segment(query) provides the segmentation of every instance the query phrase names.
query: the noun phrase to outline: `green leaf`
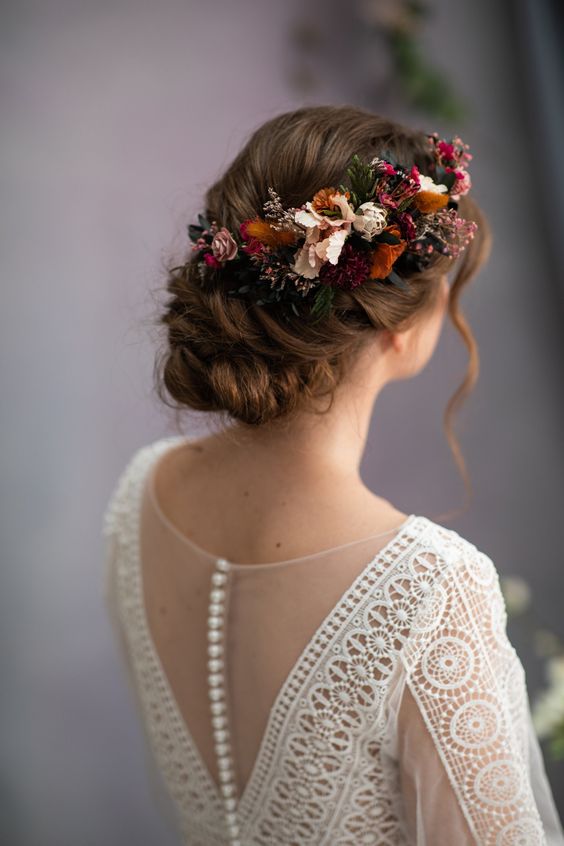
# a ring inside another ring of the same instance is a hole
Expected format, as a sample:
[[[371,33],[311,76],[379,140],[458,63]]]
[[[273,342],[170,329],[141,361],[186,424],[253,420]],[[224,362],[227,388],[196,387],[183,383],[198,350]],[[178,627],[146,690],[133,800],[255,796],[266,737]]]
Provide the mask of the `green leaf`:
[[[198,226],[194,224],[190,224],[188,227],[188,234],[190,239],[195,243],[201,236],[203,231],[202,227]]]
[[[200,214],[198,216],[198,220],[200,225],[202,229],[209,229],[211,224],[210,223],[204,215]]]
[[[450,191],[451,187],[452,188],[456,180],[456,176],[454,172],[445,173],[445,176],[442,178],[441,183],[446,185]]]
[[[347,171],[350,183],[351,195],[355,196],[355,207],[357,207],[370,199],[374,183],[374,175],[372,169],[369,165],[362,162],[358,155],[355,154],[352,158]]]
[[[321,285],[316,294],[314,304],[310,312],[310,317],[316,317],[319,321],[330,314],[335,291],[331,286]]]
[[[396,272],[392,270],[386,278],[387,281],[389,281],[396,286],[404,290],[409,290],[409,286]]]
[[[397,245],[400,243],[401,239],[389,232],[382,232],[378,236],[373,237],[373,243],[382,243],[392,245]]]

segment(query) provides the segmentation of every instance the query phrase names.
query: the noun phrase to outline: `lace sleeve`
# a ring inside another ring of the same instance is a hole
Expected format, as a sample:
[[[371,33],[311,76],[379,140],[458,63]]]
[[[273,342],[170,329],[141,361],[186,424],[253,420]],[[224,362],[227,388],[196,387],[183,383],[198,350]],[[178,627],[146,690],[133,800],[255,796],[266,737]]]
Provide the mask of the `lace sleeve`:
[[[564,845],[564,839],[544,769],[542,758],[532,727],[523,667],[506,634],[506,612],[497,572],[490,558],[467,542],[438,579],[421,606],[402,654],[403,664],[397,713],[397,756],[404,813],[410,841],[417,844],[479,844],[501,846]]]

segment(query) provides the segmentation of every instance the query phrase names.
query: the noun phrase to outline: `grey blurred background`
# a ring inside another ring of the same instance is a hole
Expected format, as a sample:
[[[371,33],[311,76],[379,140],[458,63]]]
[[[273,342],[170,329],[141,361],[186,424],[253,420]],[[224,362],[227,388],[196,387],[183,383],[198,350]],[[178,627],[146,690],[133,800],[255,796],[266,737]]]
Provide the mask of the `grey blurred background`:
[[[491,219],[495,241],[490,262],[462,298],[481,350],[481,375],[474,393],[459,416],[457,430],[476,492],[471,507],[449,525],[490,555],[501,573],[526,577],[541,624],[564,638],[564,472],[564,288],[562,258],[563,124],[562,45],[556,2],[435,0],[417,37],[424,53],[449,82],[465,113],[456,121],[413,103],[397,85],[384,32],[395,12],[389,2],[231,0],[147,2],[143,0],[21,0],[3,5],[0,44],[2,124],[2,468],[1,701],[0,842],[16,846],[145,846],[180,842],[158,811],[146,763],[144,742],[103,606],[101,516],[117,476],[136,447],[175,431],[172,417],[157,401],[152,386],[157,289],[163,284],[162,263],[185,248],[185,226],[199,209],[202,194],[258,124],[279,112],[309,103],[355,103],[443,134],[460,133],[471,148],[474,195]],[[434,517],[463,503],[464,490],[441,429],[444,405],[464,374],[467,358],[456,333],[447,324],[432,362],[413,382],[393,384],[377,403],[363,470],[368,485],[406,512]],[[510,634],[526,667],[531,698],[544,682],[544,670],[527,631],[515,621]],[[564,815],[564,762],[546,764],[560,811]],[[205,419],[189,414],[183,423],[186,433],[204,427]]]

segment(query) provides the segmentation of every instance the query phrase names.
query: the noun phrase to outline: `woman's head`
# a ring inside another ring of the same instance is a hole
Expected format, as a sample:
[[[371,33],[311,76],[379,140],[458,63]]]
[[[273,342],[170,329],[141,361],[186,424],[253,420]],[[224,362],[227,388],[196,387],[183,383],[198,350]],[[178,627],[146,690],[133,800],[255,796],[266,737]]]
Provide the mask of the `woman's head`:
[[[167,345],[157,363],[158,392],[164,401],[176,407],[217,412],[244,426],[266,426],[289,422],[296,413],[320,410],[319,400],[329,398],[328,411],[337,386],[344,380],[364,347],[378,337],[409,338],[418,343],[406,344],[406,356],[418,356],[411,370],[406,362],[405,373],[418,372],[432,354],[446,308],[470,350],[470,363],[466,380],[448,406],[447,416],[476,379],[478,363],[474,341],[457,305],[462,287],[479,269],[489,249],[488,223],[470,196],[460,197],[459,215],[478,224],[477,234],[456,262],[456,275],[449,288],[446,273],[453,269],[453,260],[441,255],[430,269],[406,276],[407,290],[374,282],[336,291],[332,311],[326,319],[315,323],[300,317],[282,317],[276,307],[228,297],[220,285],[201,286],[194,261],[170,270],[167,285],[170,296],[160,320],[168,329]],[[300,207],[324,186],[343,184],[353,154],[367,162],[387,151],[405,166],[416,165],[422,175],[431,175],[433,163],[427,135],[353,106],[304,108],[277,116],[257,129],[220,179],[206,193],[205,210],[208,218],[236,232],[243,221],[260,216],[271,186],[286,207]],[[453,437],[447,427],[447,433],[460,465]]]

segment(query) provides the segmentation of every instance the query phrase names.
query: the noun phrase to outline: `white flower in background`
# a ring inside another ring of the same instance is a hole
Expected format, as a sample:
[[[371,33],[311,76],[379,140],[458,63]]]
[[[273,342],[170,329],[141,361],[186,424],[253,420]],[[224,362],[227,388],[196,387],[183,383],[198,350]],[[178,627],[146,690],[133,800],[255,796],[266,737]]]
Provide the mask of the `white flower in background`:
[[[364,239],[369,240],[376,235],[382,232],[386,225],[387,217],[387,211],[383,206],[369,201],[364,203],[357,208],[353,225],[354,229],[361,234]]]
[[[419,173],[419,191],[424,191],[432,193],[443,193],[448,192],[447,186],[443,184],[435,183],[432,178],[426,175]]]
[[[501,578],[501,585],[507,609],[507,613],[511,616],[517,615],[521,613],[529,606],[531,598],[531,594],[529,586],[525,580],[516,576],[506,576]]]
[[[549,737],[564,724],[564,656],[559,656],[548,660],[547,665],[549,687],[539,696],[534,705],[532,713],[533,723],[540,739]]]

